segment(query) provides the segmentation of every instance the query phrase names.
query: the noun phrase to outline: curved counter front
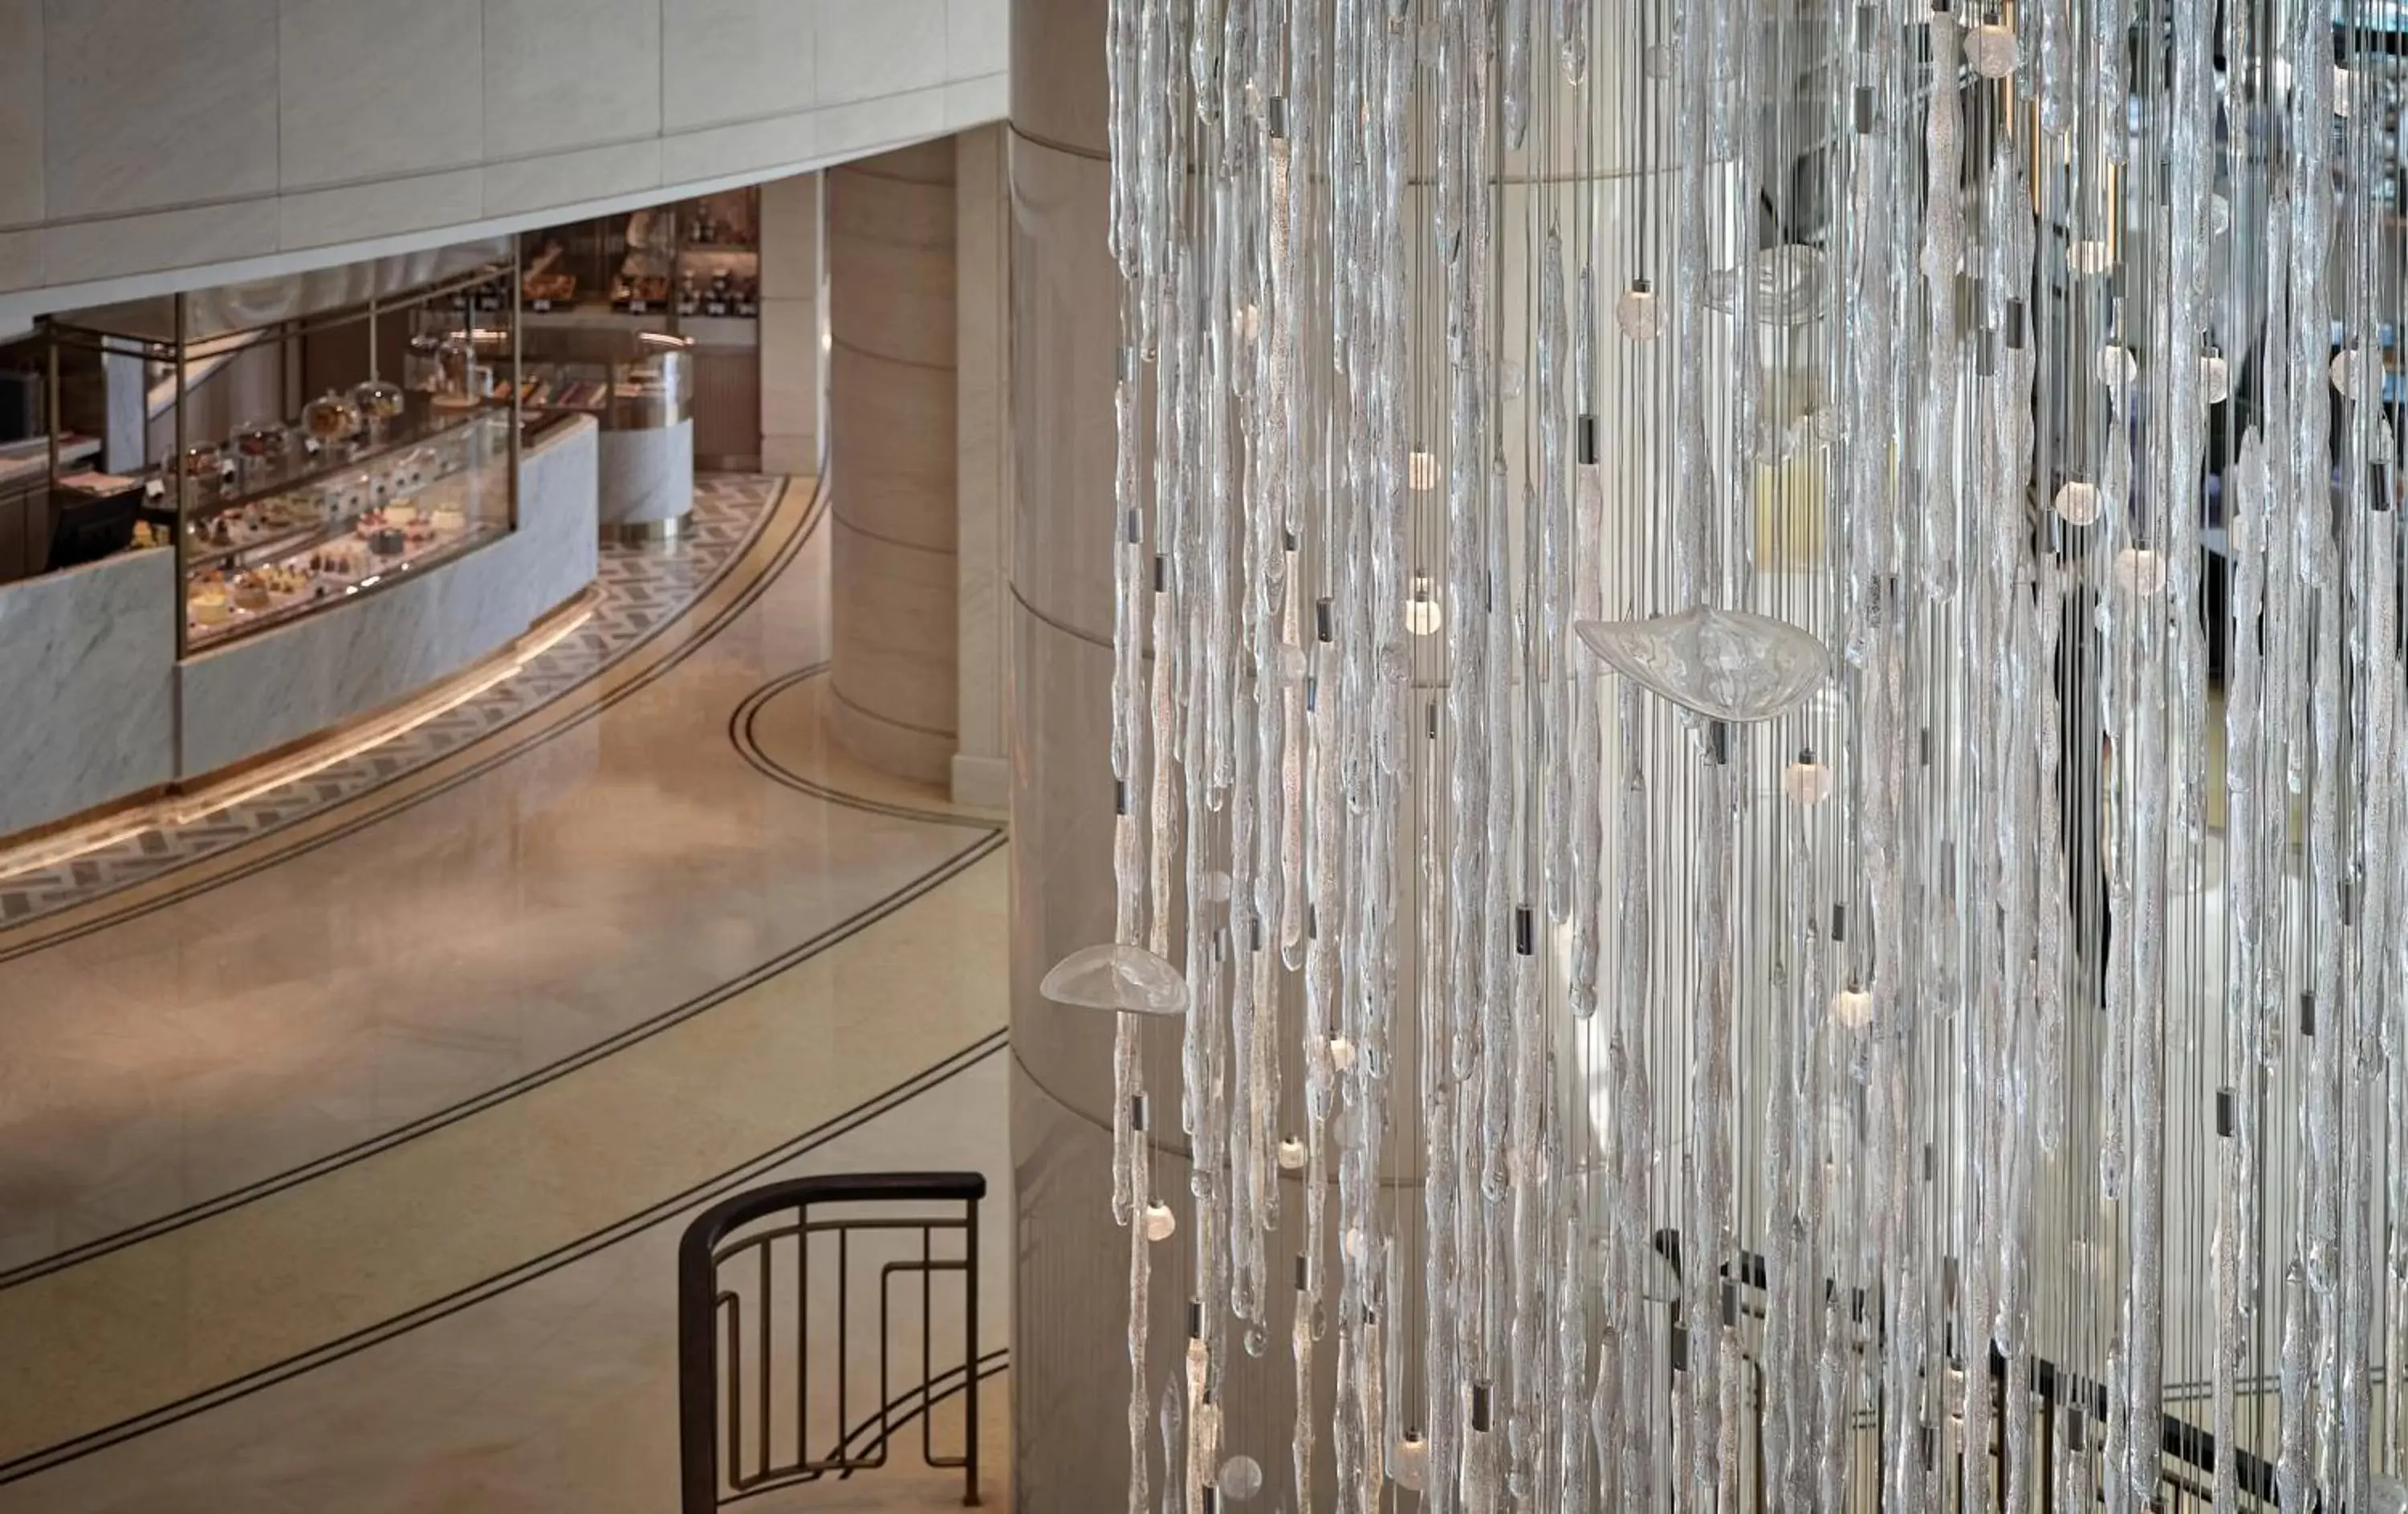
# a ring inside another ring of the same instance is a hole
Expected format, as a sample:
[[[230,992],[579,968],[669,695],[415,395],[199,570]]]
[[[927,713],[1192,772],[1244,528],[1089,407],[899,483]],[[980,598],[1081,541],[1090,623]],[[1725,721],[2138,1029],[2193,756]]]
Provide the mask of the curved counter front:
[[[0,586],[0,840],[45,829],[178,784],[192,784],[390,708],[501,651],[592,584],[597,567],[597,425],[590,417],[563,419],[527,441],[521,457],[517,528],[505,538],[353,601],[176,660],[175,554],[165,548],[125,553],[82,568]]]

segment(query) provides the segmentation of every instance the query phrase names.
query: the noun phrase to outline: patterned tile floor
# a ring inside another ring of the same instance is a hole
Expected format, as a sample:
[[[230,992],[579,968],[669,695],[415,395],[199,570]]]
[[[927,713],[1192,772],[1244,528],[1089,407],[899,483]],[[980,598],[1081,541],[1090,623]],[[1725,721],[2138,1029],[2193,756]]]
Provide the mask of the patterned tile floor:
[[[64,860],[0,877],[0,929],[20,926],[251,842],[405,776],[547,705],[631,652],[705,593],[738,557],[787,485],[783,478],[747,474],[699,475],[689,530],[675,550],[606,543],[601,547],[594,614],[517,674],[441,714],[303,778],[277,786],[187,824],[148,829]]]

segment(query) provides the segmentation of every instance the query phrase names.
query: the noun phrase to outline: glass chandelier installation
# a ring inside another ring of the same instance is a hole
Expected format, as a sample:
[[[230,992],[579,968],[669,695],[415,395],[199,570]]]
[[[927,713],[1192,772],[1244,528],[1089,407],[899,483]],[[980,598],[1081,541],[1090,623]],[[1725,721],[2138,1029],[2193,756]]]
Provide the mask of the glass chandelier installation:
[[[1061,964],[1047,992],[1116,1014],[1113,1214],[1129,1231],[1128,1509],[1756,1510],[2397,1508],[2408,1313],[2400,534],[2402,15],[2365,0],[1111,0],[1111,248],[1124,276],[1115,529],[1116,939]]]

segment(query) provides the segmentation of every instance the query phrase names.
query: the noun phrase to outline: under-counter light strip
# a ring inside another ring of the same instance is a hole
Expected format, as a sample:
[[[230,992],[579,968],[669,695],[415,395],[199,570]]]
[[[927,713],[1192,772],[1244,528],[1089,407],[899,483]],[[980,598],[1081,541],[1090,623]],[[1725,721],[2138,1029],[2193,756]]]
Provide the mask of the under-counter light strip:
[[[312,775],[410,731],[505,683],[588,623],[595,612],[594,593],[588,589],[566,613],[556,615],[485,666],[468,671],[402,709],[374,719],[288,758],[272,761],[196,791],[147,801],[122,813],[0,853],[0,880],[50,867],[121,844],[145,832],[194,823]]]

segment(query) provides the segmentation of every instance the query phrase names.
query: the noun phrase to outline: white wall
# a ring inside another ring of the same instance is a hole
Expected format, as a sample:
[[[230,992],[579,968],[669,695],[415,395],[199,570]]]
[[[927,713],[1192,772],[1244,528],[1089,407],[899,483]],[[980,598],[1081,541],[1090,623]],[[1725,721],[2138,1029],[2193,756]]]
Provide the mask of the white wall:
[[[761,187],[760,364],[762,468],[768,472],[815,476],[820,470],[825,408],[824,333],[826,280],[824,254],[823,179],[816,173],[776,180]]]
[[[533,225],[820,166],[1001,118],[1006,107],[1007,0],[0,0],[0,334],[45,311]]]

